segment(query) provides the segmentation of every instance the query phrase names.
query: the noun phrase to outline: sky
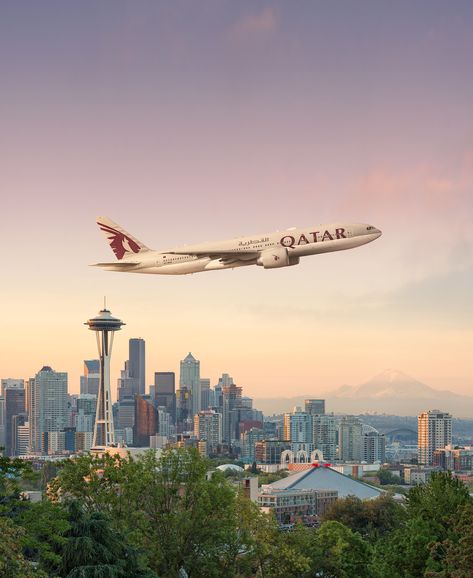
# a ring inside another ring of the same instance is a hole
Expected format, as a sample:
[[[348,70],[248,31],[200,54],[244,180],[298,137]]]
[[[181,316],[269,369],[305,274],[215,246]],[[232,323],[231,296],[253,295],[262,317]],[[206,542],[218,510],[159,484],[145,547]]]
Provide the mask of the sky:
[[[69,373],[70,392],[78,392],[83,360],[96,357],[95,339],[83,324],[100,309],[106,294],[108,307],[127,324],[116,337],[112,361],[112,392],[127,354],[129,337],[146,339],[148,384],[156,371],[175,371],[189,350],[201,361],[201,375],[215,383],[222,372],[230,373],[248,396],[265,397],[324,393],[344,384],[359,384],[387,368],[397,368],[434,387],[470,394],[473,383],[473,228],[473,3],[469,1],[302,1],[128,1],[0,0],[0,178],[2,258],[0,356],[0,377],[32,377],[44,364]],[[304,258],[298,266],[274,270],[251,267],[174,277],[103,272],[88,264],[114,259],[94,220],[105,214],[155,250],[326,222],[368,222],[384,231],[376,242],[353,250]]]

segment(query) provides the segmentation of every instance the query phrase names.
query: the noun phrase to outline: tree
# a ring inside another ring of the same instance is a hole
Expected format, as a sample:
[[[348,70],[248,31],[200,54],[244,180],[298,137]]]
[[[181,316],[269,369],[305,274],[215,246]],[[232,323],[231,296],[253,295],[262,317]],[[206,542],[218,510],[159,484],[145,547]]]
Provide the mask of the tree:
[[[354,531],[374,542],[380,537],[392,532],[395,528],[399,527],[406,516],[404,507],[395,501],[391,495],[384,494],[373,500],[363,501],[355,496],[351,495],[346,498],[337,500],[323,517],[323,521],[334,520],[340,522]]]
[[[66,534],[66,540],[60,551],[61,556],[58,571],[59,575],[69,578],[127,578],[132,576],[138,578],[152,578],[157,576],[145,567],[136,550],[129,545],[123,535],[112,527],[107,518],[99,512],[89,513],[83,510],[77,501],[73,501],[68,504],[67,510],[69,515],[70,527]]]
[[[328,521],[323,523],[318,531],[314,533],[314,537],[310,549],[312,565],[312,576],[331,578],[367,578],[371,575],[369,568],[371,549],[368,543],[364,541],[360,535],[344,525],[336,521]]]
[[[407,521],[387,538],[376,545],[373,566],[376,576],[384,577],[389,570],[394,578],[423,576],[426,572],[434,573],[442,571],[445,549],[441,545],[446,541],[456,540],[454,528],[466,507],[472,503],[468,490],[464,484],[449,473],[439,472],[433,473],[428,483],[411,489],[407,497]]]
[[[299,578],[306,575],[310,568],[310,560],[307,554],[308,539],[306,534],[310,531],[300,525],[292,532],[282,534],[273,515],[261,512],[257,505],[240,495],[238,499],[238,521],[241,549],[245,554],[239,556],[236,565],[237,576],[251,576],[269,578]]]
[[[104,456],[100,458],[88,456],[66,461],[57,478],[50,485],[50,496],[54,501],[67,497],[77,499],[88,512],[101,512],[109,515],[115,528],[124,532],[130,542],[147,553],[152,567],[161,577],[176,576],[181,567],[195,577],[232,576],[231,564],[238,552],[235,503],[235,491],[219,471],[207,478],[208,464],[195,450],[181,450],[165,451],[159,459],[154,451],[147,452],[135,459]]]
[[[381,485],[400,485],[402,482],[400,477],[394,474],[389,470],[381,467],[377,474],[379,481]]]
[[[21,540],[24,534],[24,530],[15,526],[13,522],[8,518],[0,517],[0,578],[38,578],[45,574],[33,572],[33,568],[23,555],[21,549]]]

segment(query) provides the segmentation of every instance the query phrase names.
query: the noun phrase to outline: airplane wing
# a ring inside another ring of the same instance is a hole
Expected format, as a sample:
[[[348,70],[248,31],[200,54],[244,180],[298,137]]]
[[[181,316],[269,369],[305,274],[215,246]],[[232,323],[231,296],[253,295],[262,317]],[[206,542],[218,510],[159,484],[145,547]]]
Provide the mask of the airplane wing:
[[[213,259],[219,259],[224,262],[230,262],[246,260],[253,260],[259,258],[260,251],[240,251],[236,250],[230,251],[214,250],[216,251],[202,250],[188,250],[186,251],[167,251],[166,254],[187,255],[193,255],[199,257],[209,257]]]
[[[128,267],[132,267],[140,264],[140,262],[131,262],[129,261],[125,262],[113,261],[115,262],[103,263],[96,263],[89,266],[102,267],[108,267],[106,266],[113,267],[122,268],[124,269]]]

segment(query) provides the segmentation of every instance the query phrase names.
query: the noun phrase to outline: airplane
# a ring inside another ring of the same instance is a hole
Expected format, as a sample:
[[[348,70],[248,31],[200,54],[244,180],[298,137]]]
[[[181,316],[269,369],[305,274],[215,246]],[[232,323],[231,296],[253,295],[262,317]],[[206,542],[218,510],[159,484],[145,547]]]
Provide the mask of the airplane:
[[[365,224],[327,224],[306,228],[291,228],[281,231],[214,242],[209,242],[193,245],[187,245],[164,251],[152,250],[107,217],[97,217],[97,224],[104,233],[116,257],[114,262],[97,263],[93,265],[108,271],[150,274],[178,275],[256,265],[269,269],[297,265],[301,257],[329,252],[349,249],[366,244],[378,238],[383,233],[374,226]]]

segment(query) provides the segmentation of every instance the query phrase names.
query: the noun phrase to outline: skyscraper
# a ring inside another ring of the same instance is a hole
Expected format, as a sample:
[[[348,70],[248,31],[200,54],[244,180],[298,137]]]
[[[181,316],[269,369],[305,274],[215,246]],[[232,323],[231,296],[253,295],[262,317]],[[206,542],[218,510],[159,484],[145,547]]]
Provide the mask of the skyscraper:
[[[175,372],[155,372],[154,377],[154,402],[156,407],[165,407],[167,411],[170,415],[173,423],[175,423],[176,417],[176,403],[175,380]]]
[[[135,417],[133,431],[133,441],[135,446],[140,447],[150,447],[150,436],[154,436],[158,431],[158,412],[152,403],[140,395],[135,395]]]
[[[28,420],[30,428],[30,451],[33,453],[43,453],[44,449],[42,443],[45,433],[50,432],[57,432],[63,430],[67,424],[67,373],[63,372],[54,372],[50,366],[45,366],[36,374],[35,378],[30,379],[27,384],[28,414]]]
[[[200,362],[194,358],[190,352],[180,363],[180,383],[179,381],[180,388],[187,387],[190,391],[192,398],[192,417],[201,410],[201,395],[200,372]]]
[[[222,417],[223,433],[223,441],[230,444],[234,440],[239,438],[239,431],[237,431],[238,421],[238,413],[236,410],[241,407],[242,387],[231,384],[222,387],[223,413]]]
[[[380,433],[377,431],[363,431],[362,440],[362,460],[368,463],[373,463],[377,462],[384,463],[385,459],[385,435]]]
[[[420,413],[418,417],[418,458],[419,464],[428,465],[432,465],[433,457],[433,452],[438,449],[441,449],[452,443],[452,416],[448,413],[437,410],[428,411]]]
[[[146,372],[145,361],[145,341],[141,338],[133,338],[129,340],[129,377],[137,381],[137,389],[136,393],[140,395],[145,395]]]
[[[15,418],[20,415],[24,415],[25,411],[25,388],[9,387],[7,386],[4,390],[5,410],[4,408],[5,420],[5,452],[7,456],[17,455],[15,452],[17,431],[16,424],[19,423]],[[19,425],[24,425],[24,420],[23,422]]]
[[[145,341],[140,338],[133,338],[129,340],[129,358],[125,363],[125,367],[121,372],[121,376],[118,380],[118,392],[117,396],[118,400],[128,397],[134,398],[135,395],[145,395]]]
[[[360,419],[354,416],[344,416],[339,425],[339,459],[343,461],[361,461],[362,453],[362,429],[363,425]]]
[[[84,360],[84,374],[80,378],[80,394],[89,394],[97,396],[100,380],[100,360]]]

